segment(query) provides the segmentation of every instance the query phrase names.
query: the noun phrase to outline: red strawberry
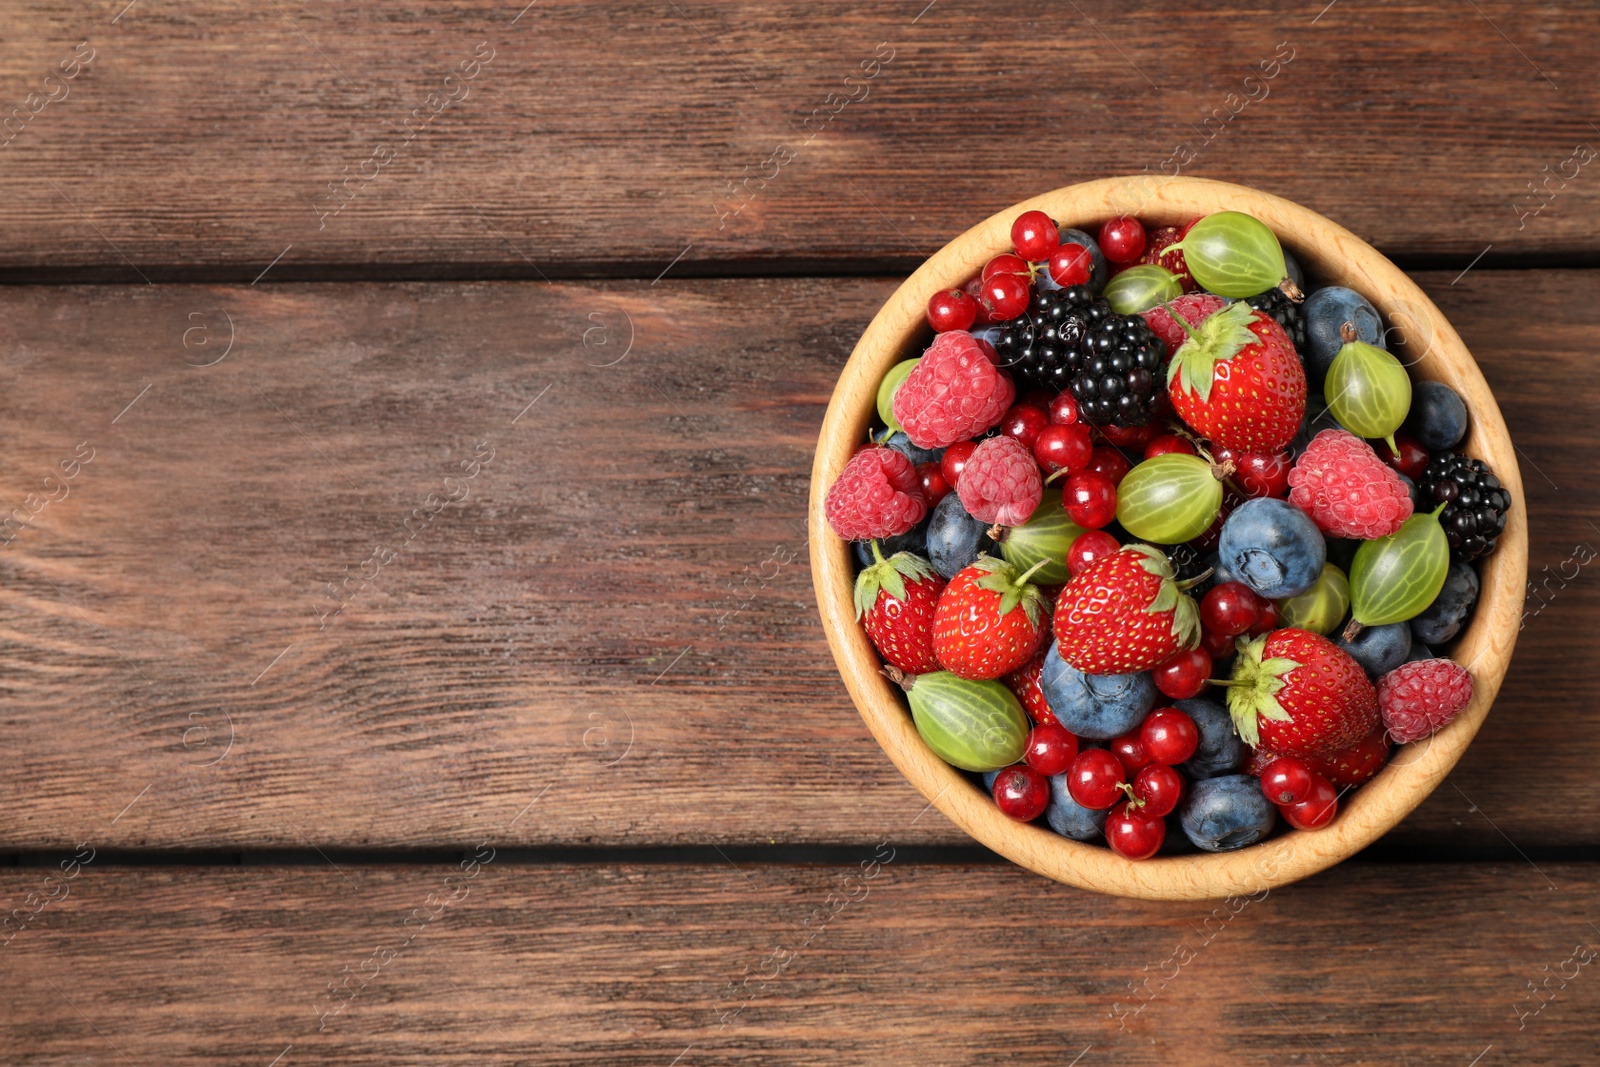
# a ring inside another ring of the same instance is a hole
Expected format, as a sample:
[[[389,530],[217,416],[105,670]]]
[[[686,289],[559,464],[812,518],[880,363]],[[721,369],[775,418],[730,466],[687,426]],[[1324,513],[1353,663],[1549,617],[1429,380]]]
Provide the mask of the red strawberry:
[[[932,644],[933,619],[938,601],[947,584],[928,562],[910,552],[898,552],[885,561],[875,540],[871,542],[875,563],[859,572],[854,592],[854,603],[867,635],[887,662],[910,674],[930,673],[940,669]]]
[[[1239,301],[1211,314],[1196,328],[1189,329],[1189,338],[1178,348],[1168,366],[1168,390],[1174,408],[1182,420],[1217,446],[1243,452],[1277,453],[1286,449],[1301,425],[1305,411],[1307,387],[1303,365],[1283,327],[1265,313]],[[1177,320],[1181,328],[1189,325],[1181,316]]]
[[[1050,708],[1042,689],[1041,680],[1045,651],[1037,652],[1023,665],[1005,676],[1002,681],[1013,693],[1036,724],[1057,724],[1057,720]]]
[[[1226,699],[1239,736],[1249,744],[1282,755],[1299,757],[1330,756],[1356,745],[1379,724],[1377,691],[1357,661],[1322,635],[1286,627],[1240,645]]]
[[[1351,747],[1327,756],[1307,758],[1303,760],[1313,772],[1321,775],[1337,788],[1356,787],[1372,779],[1385,764],[1390,747],[1390,740],[1385,729],[1380,727],[1368,734],[1366,738]],[[1279,758],[1280,754],[1262,748],[1254,751],[1246,772],[1257,777],[1272,760]]]
[[[999,678],[1023,665],[1039,647],[1045,632],[1040,620],[1048,613],[1042,592],[1028,579],[1046,560],[1020,575],[1009,562],[983,555],[952,578],[939,600],[934,617],[932,644],[940,666],[961,677],[974,680]]]
[[[1079,671],[1092,674],[1130,674],[1150,669],[1179,651],[1194,648],[1200,640],[1199,613],[1192,599],[1179,589],[1169,560],[1160,550],[1144,544],[1131,544],[1094,562],[1067,581],[1057,602],[1053,626],[1060,658]]]

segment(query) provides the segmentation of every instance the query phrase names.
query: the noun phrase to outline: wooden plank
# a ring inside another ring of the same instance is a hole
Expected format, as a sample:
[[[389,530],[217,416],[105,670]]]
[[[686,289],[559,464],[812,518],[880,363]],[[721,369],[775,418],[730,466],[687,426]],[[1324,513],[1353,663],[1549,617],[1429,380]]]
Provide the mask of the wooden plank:
[[[2,515],[41,508],[0,552],[0,712],[11,772],[0,778],[0,847],[392,847],[464,846],[486,837],[528,845],[862,842],[894,830],[907,842],[954,844],[965,840],[900,779],[859,722],[827,655],[811,595],[803,523],[811,445],[838,366],[892,283],[880,279],[535,284],[512,283],[222,287],[5,288],[0,293]],[[1477,271],[1421,275],[1481,361],[1525,457],[1535,572],[1556,574],[1535,605],[1497,709],[1451,780],[1387,841],[1396,846],[1498,851],[1596,844],[1600,802],[1591,787],[1599,712],[1590,697],[1600,596],[1588,559],[1600,542],[1591,342],[1600,326],[1600,277],[1591,272]]]
[[[652,277],[676,260],[679,272],[912,263],[989,213],[1048,188],[1110,174],[1179,172],[1251,183],[1315,208],[1393,252],[1438,257],[1596,256],[1600,184],[1581,179],[1592,159],[1594,95],[1583,87],[1598,49],[1584,8],[1487,0],[1466,11],[1445,2],[1330,8],[1321,5],[1013,4],[1002,23],[978,8],[915,1],[817,13],[798,3],[625,5],[559,0],[392,6],[214,1],[203,5],[111,4],[91,12],[36,0],[12,6],[0,62],[6,167],[0,169],[0,278],[250,280],[272,264],[272,278],[550,276],[590,271]]]
[[[681,1065],[866,1062],[968,1064],[999,1056],[1025,1063],[1418,1063],[1563,1065],[1589,1061],[1600,1042],[1600,982],[1594,978],[1600,884],[1589,864],[1533,871],[1526,865],[1345,866],[1300,886],[1214,904],[1164,905],[1085,895],[1007,867],[919,867],[894,860],[893,845],[862,846],[862,867],[516,867],[331,869],[82,869],[75,881],[44,887],[42,868],[0,874],[6,901],[62,891],[0,951],[5,988],[0,1039],[18,1062],[163,1064],[466,1063]]]

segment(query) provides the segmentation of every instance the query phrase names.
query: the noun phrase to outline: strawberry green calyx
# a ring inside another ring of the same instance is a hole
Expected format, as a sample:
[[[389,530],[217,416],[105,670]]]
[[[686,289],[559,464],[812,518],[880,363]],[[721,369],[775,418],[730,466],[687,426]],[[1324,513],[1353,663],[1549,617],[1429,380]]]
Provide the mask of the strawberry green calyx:
[[[1194,649],[1200,642],[1201,630],[1198,609],[1192,598],[1186,595],[1177,581],[1169,559],[1161,550],[1147,544],[1137,543],[1126,547],[1143,555],[1140,565],[1145,571],[1161,580],[1157,593],[1145,610],[1149,614],[1173,611],[1171,632],[1182,650]]]
[[[1181,315],[1173,314],[1173,318],[1183,326],[1189,335],[1172,357],[1167,370],[1167,382],[1169,391],[1179,387],[1197,396],[1202,402],[1210,399],[1215,363],[1231,360],[1245,348],[1259,340],[1248,327],[1258,312],[1249,305],[1240,301],[1215,312],[1195,327],[1190,327]]]
[[[1267,634],[1248,642],[1241,642],[1230,685],[1227,689],[1227,699],[1230,715],[1240,738],[1253,747],[1260,745],[1259,718],[1278,721],[1290,721],[1291,717],[1278,701],[1277,694],[1287,685],[1283,676],[1302,665],[1295,660],[1279,657],[1263,659]]]
[[[898,600],[905,600],[907,593],[905,581],[923,581],[933,576],[934,572],[931,566],[921,558],[909,552],[898,552],[886,560],[882,555],[877,540],[871,540],[871,546],[875,562],[861,571],[856,580],[853,599],[858,619],[873,607],[881,590]]]
[[[971,565],[987,572],[977,583],[978,587],[1001,594],[997,614],[1002,617],[1019,606],[1025,611],[1030,624],[1037,625],[1043,612],[1044,598],[1042,591],[1028,579],[1049,561],[1041,560],[1019,575],[1015,567],[1007,561],[982,554]]]

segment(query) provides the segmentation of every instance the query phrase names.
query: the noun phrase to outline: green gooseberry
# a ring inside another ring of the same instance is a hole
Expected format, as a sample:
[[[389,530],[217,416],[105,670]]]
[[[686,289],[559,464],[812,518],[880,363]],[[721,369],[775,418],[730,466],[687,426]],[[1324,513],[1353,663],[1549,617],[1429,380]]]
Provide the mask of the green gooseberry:
[[[1287,268],[1281,245],[1271,229],[1250,215],[1232,210],[1207,215],[1194,224],[1180,242],[1170,246],[1168,250],[1181,250],[1190,274],[1206,290],[1225,297],[1244,298],[1255,296],[1275,287],[1282,288],[1293,300],[1303,299],[1300,291],[1287,276]]]
[[[1104,287],[1103,296],[1114,312],[1125,315],[1140,313],[1183,295],[1182,285],[1174,273],[1160,265],[1144,264],[1128,268],[1117,275]]]
[[[1325,635],[1333,632],[1344,619],[1350,604],[1350,586],[1345,573],[1333,563],[1325,563],[1321,575],[1311,588],[1296,596],[1276,601],[1282,625]]]
[[[1449,568],[1449,545],[1437,515],[1445,508],[1442,504],[1432,513],[1414,513],[1394,534],[1361,543],[1355,554],[1349,576],[1352,622],[1344,631],[1348,640],[1365,627],[1406,621],[1421,613],[1435,600],[1444,584]]]
[[[902,429],[895,417],[892,408],[894,396],[900,386],[920,361],[920,356],[900,362],[893,366],[880,382],[876,397],[876,404],[878,415],[890,432],[896,432]]]
[[[1056,585],[1065,583],[1070,576],[1065,564],[1066,553],[1083,529],[1072,522],[1063,508],[1060,488],[1046,485],[1039,505],[1025,522],[996,534],[1000,539],[999,550],[1004,559],[1020,570],[1026,571],[1038,564],[1043,564],[1033,575],[1033,580],[1041,584]]]
[[[1158,544],[1178,544],[1200,536],[1209,528],[1219,514],[1223,497],[1223,487],[1208,462],[1196,456],[1173,452],[1155,456],[1134,466],[1118,486],[1117,519],[1127,532],[1137,539]]]
[[[1385,350],[1358,340],[1353,324],[1347,323],[1340,328],[1343,344],[1328,371],[1324,386],[1330,412],[1340,425],[1363,438],[1383,438],[1398,456],[1398,451],[1393,435],[1406,418],[1411,406],[1412,386],[1406,370],[1396,357]]]
[[[918,734],[938,758],[960,769],[976,772],[997,770],[1019,761],[1025,752],[1029,721],[1016,697],[999,681],[965,679],[945,670],[917,676],[906,676],[893,669],[885,672],[904,688]]]

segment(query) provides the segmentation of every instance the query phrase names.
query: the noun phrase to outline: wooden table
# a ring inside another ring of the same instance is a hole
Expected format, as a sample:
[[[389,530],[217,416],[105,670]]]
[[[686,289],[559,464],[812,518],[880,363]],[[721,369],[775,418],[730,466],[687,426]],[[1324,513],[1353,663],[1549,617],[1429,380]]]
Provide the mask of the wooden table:
[[[1596,556],[1600,449],[1600,198],[1594,9],[1508,4],[1053,4],[501,3],[317,5],[300,0],[59,4],[28,0],[6,10],[0,261],[0,514],[0,718],[6,750],[0,821],[0,1062],[36,1064],[577,1063],[1578,1064],[1600,1054],[1600,824]],[[804,512],[811,445],[839,366],[895,281],[956,231],[1033,192],[1101,175],[1174,169],[1271,189],[1351,226],[1410,270],[1461,331],[1495,388],[1525,463],[1535,585],[1511,677],[1476,745],[1437,793],[1375,850],[1306,883],[1216,908],[1099,898],[1029,876],[977,848],[902,782],[863,728],[828,658],[809,589]]]

